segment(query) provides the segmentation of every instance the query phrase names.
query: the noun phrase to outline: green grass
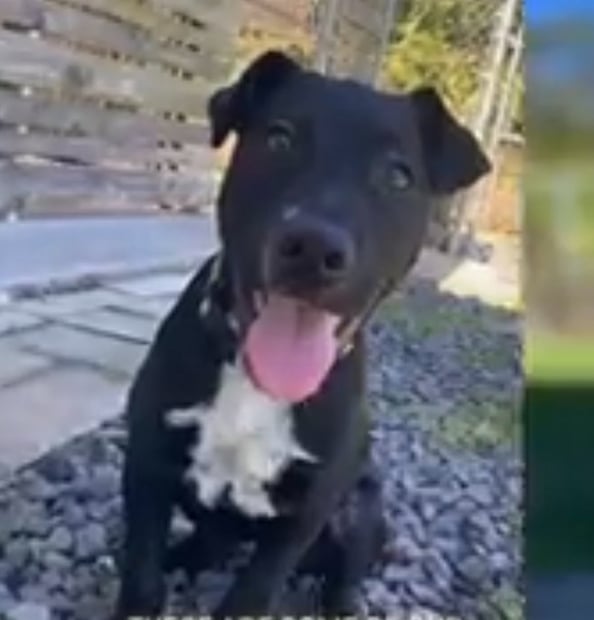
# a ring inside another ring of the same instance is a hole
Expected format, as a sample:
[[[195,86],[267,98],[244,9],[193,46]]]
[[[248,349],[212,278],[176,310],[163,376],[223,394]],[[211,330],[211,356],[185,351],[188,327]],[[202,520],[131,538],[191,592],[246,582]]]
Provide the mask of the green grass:
[[[488,321],[484,316],[472,314],[464,310],[449,306],[440,307],[436,306],[422,307],[408,305],[405,300],[391,300],[384,303],[378,310],[378,318],[388,320],[407,328],[416,338],[427,338],[447,332],[453,328],[462,326],[469,330],[478,330],[487,328]]]
[[[555,334],[541,332],[530,334],[526,341],[525,350],[525,368],[528,379],[540,382],[581,383],[594,383],[594,333],[590,337]]]
[[[435,439],[457,449],[465,449],[475,452],[480,452],[504,446],[510,446],[519,441],[521,429],[519,410],[519,403],[507,402],[486,402],[479,405],[469,405],[462,406],[450,416],[446,415],[441,417],[434,425],[433,432]]]
[[[496,346],[497,342],[493,347],[481,349],[468,349],[461,352],[460,357],[461,365],[465,367],[471,367],[475,368],[479,367],[496,371],[506,367],[510,364],[510,351]]]
[[[491,595],[486,603],[485,618],[496,620],[524,620],[525,616],[524,608],[525,604],[524,597],[511,587],[506,587],[499,590]]]
[[[517,446],[520,439],[520,404],[515,393],[495,395],[486,402],[476,402],[469,393],[467,403],[457,405],[456,411],[436,411],[432,408],[414,407],[409,413],[418,419],[435,441],[451,448],[480,452],[503,447]],[[465,332],[494,331],[516,319],[518,314],[496,309],[479,313],[469,312],[466,305],[437,305],[421,306],[404,300],[385,303],[379,313],[379,318],[389,321],[398,330],[403,330],[418,341],[446,334],[454,329]],[[497,371],[513,363],[512,353],[495,334],[492,340],[484,339],[478,347],[462,345],[450,353],[456,357],[461,369],[465,368],[472,369],[483,368]]]

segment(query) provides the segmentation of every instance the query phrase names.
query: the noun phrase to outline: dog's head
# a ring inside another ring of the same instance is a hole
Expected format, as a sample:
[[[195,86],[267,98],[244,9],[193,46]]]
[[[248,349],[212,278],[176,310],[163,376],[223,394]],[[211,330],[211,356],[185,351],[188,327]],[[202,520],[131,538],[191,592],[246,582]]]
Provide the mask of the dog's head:
[[[304,70],[280,52],[268,52],[251,64],[236,83],[214,94],[209,105],[213,146],[220,146],[230,132],[236,132],[238,140],[223,184],[218,205],[219,233],[229,263],[248,364],[256,381],[270,393],[298,401],[316,391],[337,357],[342,330],[348,329],[390,285],[399,282],[413,264],[421,248],[430,213],[431,197],[466,188],[489,171],[489,164],[473,135],[454,120],[435,91],[427,88],[400,95],[384,94],[354,82],[334,79]]]

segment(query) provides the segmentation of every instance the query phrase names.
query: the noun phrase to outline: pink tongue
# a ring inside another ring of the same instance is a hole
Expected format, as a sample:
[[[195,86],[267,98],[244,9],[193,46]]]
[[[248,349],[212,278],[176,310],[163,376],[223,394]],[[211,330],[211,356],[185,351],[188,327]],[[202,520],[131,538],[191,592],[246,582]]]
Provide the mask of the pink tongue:
[[[328,373],[336,357],[337,344],[334,332],[339,319],[330,313],[310,307],[306,307],[295,300],[275,295],[270,297],[261,312],[248,331],[246,342],[246,351],[248,366],[254,380],[260,388],[274,397],[295,402],[303,400],[317,391]]]

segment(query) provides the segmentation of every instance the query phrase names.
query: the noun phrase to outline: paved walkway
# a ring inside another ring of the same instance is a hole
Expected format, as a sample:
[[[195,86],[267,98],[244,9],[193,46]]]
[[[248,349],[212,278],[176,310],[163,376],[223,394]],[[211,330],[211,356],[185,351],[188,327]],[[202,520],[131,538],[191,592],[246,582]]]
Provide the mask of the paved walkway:
[[[190,276],[190,272],[171,272],[164,274],[124,280],[86,292],[51,296],[44,299],[22,301],[0,307],[0,483],[16,468],[35,459],[53,447],[80,433],[90,430],[103,420],[116,415],[121,411],[124,395],[160,319],[166,312]]]
[[[105,223],[92,248],[79,244],[78,256],[73,250],[48,249],[32,231],[23,234],[31,238],[30,277],[37,284],[45,277],[70,278],[77,267],[82,275],[90,263],[102,268],[97,271],[106,274],[103,242],[115,252],[114,268],[124,266],[128,272],[142,265],[142,247],[158,263],[162,273],[106,279],[103,284],[84,292],[59,294],[33,299],[0,302],[0,485],[10,477],[10,473],[72,437],[90,430],[101,422],[121,412],[124,396],[159,322],[192,274],[188,267],[164,270],[167,264],[177,261],[196,264],[215,244],[209,222],[177,219],[164,227],[162,219],[140,225],[146,233],[146,244],[138,233],[126,243],[120,231],[110,239],[112,223]],[[489,303],[513,305],[517,297],[517,285],[501,279],[493,268],[466,261],[459,263],[426,251],[416,269],[416,276],[434,281],[443,289],[459,295],[477,295]],[[0,261],[0,285],[24,281],[15,268],[8,267]],[[73,235],[85,227],[78,221],[71,229]],[[0,226],[0,245],[4,257],[6,249]],[[63,231],[53,240],[67,239]],[[87,264],[80,260],[80,254],[90,259]],[[173,254],[179,241],[181,254]],[[90,240],[87,230],[80,238]],[[122,226],[122,219],[112,226]]]
[[[154,216],[33,220],[18,221],[13,223],[0,223],[0,291],[41,283],[71,281],[81,277],[100,276],[147,271],[194,261],[197,256],[213,247],[215,242],[214,226],[211,217],[174,215]]]

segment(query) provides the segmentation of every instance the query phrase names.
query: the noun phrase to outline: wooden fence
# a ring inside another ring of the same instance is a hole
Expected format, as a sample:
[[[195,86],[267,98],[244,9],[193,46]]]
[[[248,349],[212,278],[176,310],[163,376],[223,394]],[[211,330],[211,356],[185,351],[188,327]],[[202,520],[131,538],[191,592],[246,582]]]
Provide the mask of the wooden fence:
[[[387,8],[394,0],[137,0],[0,0],[0,217],[8,215],[29,216],[64,214],[200,209],[211,204],[216,186],[216,159],[206,144],[205,102],[210,93],[258,53],[270,47],[285,48],[306,63],[331,73],[372,81],[386,32]]]
[[[215,86],[226,79],[233,62],[239,4],[233,0],[0,0],[0,213],[43,213],[148,210],[160,207],[195,208],[210,202],[212,155],[205,146],[204,102]]]
[[[395,23],[395,12],[399,0],[327,0],[321,5],[320,26],[320,34],[318,43],[317,60],[318,68],[332,75],[355,78],[363,82],[374,83],[378,75],[388,40]]]
[[[272,48],[282,49],[292,55],[303,64],[334,76],[351,77],[368,82],[373,82],[377,74],[389,32],[394,23],[394,9],[398,0],[239,0],[242,5],[242,24],[237,48],[239,60],[236,66],[237,72],[264,50]],[[220,161],[224,163],[228,161],[233,145],[231,141],[222,149]]]

